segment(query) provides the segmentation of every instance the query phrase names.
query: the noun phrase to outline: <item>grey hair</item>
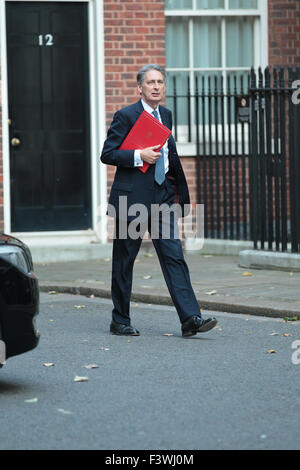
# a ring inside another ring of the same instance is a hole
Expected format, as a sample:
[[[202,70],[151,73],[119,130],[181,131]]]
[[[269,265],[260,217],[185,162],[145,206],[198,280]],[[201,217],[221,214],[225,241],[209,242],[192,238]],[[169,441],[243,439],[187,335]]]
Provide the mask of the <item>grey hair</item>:
[[[146,73],[151,70],[155,70],[160,71],[164,78],[165,81],[166,79],[166,73],[165,69],[161,66],[157,64],[149,64],[142,67],[137,74],[137,81],[138,85],[141,85],[143,83]]]

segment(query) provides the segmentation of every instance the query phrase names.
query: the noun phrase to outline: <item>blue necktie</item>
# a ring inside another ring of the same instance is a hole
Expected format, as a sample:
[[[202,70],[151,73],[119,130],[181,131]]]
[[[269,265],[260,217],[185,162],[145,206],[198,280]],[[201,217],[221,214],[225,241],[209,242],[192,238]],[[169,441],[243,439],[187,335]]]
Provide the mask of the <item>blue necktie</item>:
[[[163,147],[160,151],[161,155],[157,161],[156,160],[155,169],[155,173],[154,178],[156,182],[160,185],[164,182],[165,178],[164,158],[164,152]],[[155,118],[159,120],[159,118],[157,110],[154,110],[152,113]]]

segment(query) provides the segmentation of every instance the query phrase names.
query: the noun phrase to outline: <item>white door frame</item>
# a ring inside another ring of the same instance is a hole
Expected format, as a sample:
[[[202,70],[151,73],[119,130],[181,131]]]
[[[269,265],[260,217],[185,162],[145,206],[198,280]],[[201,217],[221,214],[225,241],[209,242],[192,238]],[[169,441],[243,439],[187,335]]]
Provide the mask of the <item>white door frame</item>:
[[[91,189],[92,211],[92,230],[81,231],[35,232],[14,233],[15,236],[19,236],[33,244],[38,240],[44,244],[51,239],[51,243],[59,242],[64,238],[64,243],[85,243],[91,241],[99,241],[103,243],[107,242],[106,217],[107,189],[107,176],[106,167],[100,164],[99,158],[102,145],[106,136],[105,95],[105,73],[104,50],[104,23],[103,0],[63,0],[72,3],[83,1],[88,3],[89,52],[90,78],[90,131],[91,153]],[[3,178],[4,220],[4,229],[5,233],[11,233],[10,177],[10,152],[8,118],[7,54],[6,33],[6,22],[5,5],[7,0],[0,0],[0,43],[1,65],[2,125],[2,144]],[[32,0],[52,2],[56,0]],[[21,0],[8,0],[12,2]]]

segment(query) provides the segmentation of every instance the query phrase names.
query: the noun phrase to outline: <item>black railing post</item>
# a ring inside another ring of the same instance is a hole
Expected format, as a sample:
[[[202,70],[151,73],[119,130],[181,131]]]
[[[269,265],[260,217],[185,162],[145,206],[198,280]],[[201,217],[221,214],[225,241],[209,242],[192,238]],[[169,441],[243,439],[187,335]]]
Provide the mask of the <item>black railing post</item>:
[[[187,96],[187,101],[188,125],[188,142],[191,142],[192,139],[191,134],[191,127],[192,129],[191,120],[191,95],[190,82],[190,78],[188,75]]]
[[[234,119],[234,123],[235,133],[234,131],[235,139],[235,160],[234,158],[235,164],[235,223],[236,229],[235,231],[237,240],[240,240],[240,199],[239,182],[240,184],[239,177],[239,153],[238,130],[238,116],[236,111],[235,113]],[[239,96],[238,95],[237,84],[237,78],[236,73],[233,78],[234,84],[234,88],[233,92],[235,97]]]
[[[290,95],[289,106],[290,128],[290,133],[289,137],[290,143],[290,159],[289,163],[290,167],[290,184],[291,228],[291,248],[293,253],[300,253],[300,191],[299,187],[300,171],[300,135],[299,131],[300,127],[300,104],[295,103],[293,98]],[[300,71],[298,67],[295,72],[289,71],[289,85],[291,89],[293,81],[300,78]]]
[[[259,202],[260,212],[260,234],[261,248],[264,249],[265,248],[266,234],[266,176],[265,153],[265,100],[264,85],[263,74],[261,68],[259,68],[259,82],[258,86],[260,91],[259,94],[259,160],[260,182],[260,195]]]
[[[279,99],[280,101],[279,105],[280,121],[280,165],[281,187],[281,242],[282,246],[281,247],[282,251],[286,251],[288,242],[287,229],[287,183],[286,179],[287,175],[286,160],[286,103],[285,80],[285,72],[283,68],[281,68],[279,74],[279,91],[280,95]]]
[[[199,124],[200,126],[199,117],[199,95],[198,80],[198,76],[196,76],[195,81],[195,106],[196,128],[196,155],[197,183],[197,203],[201,205],[201,194],[200,190],[201,186],[200,171],[201,173],[200,158],[200,145]]]
[[[227,80],[227,116],[228,138],[228,151],[229,173],[229,216],[230,238],[234,240],[234,222],[233,201],[233,185],[232,162],[232,131],[231,127],[232,123],[232,113],[231,100],[232,96],[231,89],[231,84],[230,75],[228,75]]]
[[[274,221],[273,212],[273,172],[272,143],[272,128],[271,121],[272,117],[271,104],[272,100],[271,93],[271,77],[269,68],[267,67],[265,70],[265,105],[266,127],[266,160],[267,182],[267,213],[268,235],[268,246],[269,250],[273,250],[272,249],[274,238],[274,232],[273,225]]]
[[[295,112],[295,125],[294,129],[295,143],[295,176],[296,181],[295,194],[296,216],[296,223],[295,221],[296,229],[296,240],[295,244],[296,252],[300,254],[300,187],[299,183],[300,179],[300,104],[296,104],[298,105],[293,105],[296,107]],[[300,68],[296,71],[296,76],[299,81],[300,78]]]
[[[226,152],[225,129],[225,123],[226,119],[224,102],[225,104],[224,83],[224,79],[222,75],[221,80],[221,112],[222,134],[222,161],[223,183],[223,215],[224,235],[224,239],[228,239],[227,205],[227,161]]]
[[[219,145],[218,112],[218,85],[217,81],[219,77],[215,76],[214,85],[214,94],[215,104],[214,108],[215,130],[215,158],[216,178],[216,182],[215,186],[216,190],[216,200],[217,222],[217,238],[221,238],[221,231],[220,208],[220,175],[219,160],[220,162],[219,153]]]
[[[176,142],[178,138],[178,131],[177,110],[177,97],[176,80],[176,76],[174,76],[173,79],[173,109],[174,121],[175,137]]]
[[[279,142],[279,127],[278,104],[278,73],[276,68],[274,68],[273,73],[273,91],[274,95],[273,102],[273,110],[274,132],[274,167],[275,189],[275,197],[274,201],[275,207],[275,238],[276,250],[280,252],[281,230],[281,226],[280,215],[281,211],[280,184],[280,177]]]
[[[253,241],[254,249],[258,249],[258,225],[259,221],[258,200],[258,161],[258,137],[257,132],[258,128],[257,111],[258,104],[256,78],[256,74],[253,68],[251,71],[251,86],[250,90],[251,108],[251,116],[250,139],[251,146],[250,149],[249,170],[250,174],[250,203],[251,225],[251,237]]]
[[[246,197],[247,199],[246,190],[247,185],[246,180],[246,169],[245,146],[245,122],[242,121],[240,124],[242,130],[241,135],[241,170],[242,168],[241,175],[242,183],[241,187],[242,205],[242,209],[243,231],[243,239],[246,240],[247,238],[247,206]],[[244,83],[244,78],[242,74],[240,77],[240,92],[242,96],[245,96]],[[240,177],[239,180],[240,182]]]
[[[215,225],[214,202],[214,179],[215,177],[213,169],[213,161],[214,159],[212,149],[212,99],[211,80],[212,76],[208,76],[208,123],[209,129],[208,127],[209,147],[209,206],[210,212],[209,216],[210,226],[210,234],[211,238],[215,238]]]
[[[201,93],[202,113],[202,143],[203,153],[202,157],[203,165],[203,184],[204,216],[204,235],[206,239],[208,236],[208,210],[207,203],[208,199],[207,188],[207,163],[206,140],[206,104],[205,81],[205,76],[202,76],[202,89]]]
[[[297,238],[297,253],[300,253],[300,187],[299,183],[300,179],[300,131],[299,133],[300,127],[300,102],[296,108],[295,131],[294,130],[295,136],[295,154],[296,162],[295,166],[296,174],[296,181],[297,181],[295,198],[296,200],[296,216]],[[297,66],[296,70],[295,75],[296,80],[300,80],[300,66]]]

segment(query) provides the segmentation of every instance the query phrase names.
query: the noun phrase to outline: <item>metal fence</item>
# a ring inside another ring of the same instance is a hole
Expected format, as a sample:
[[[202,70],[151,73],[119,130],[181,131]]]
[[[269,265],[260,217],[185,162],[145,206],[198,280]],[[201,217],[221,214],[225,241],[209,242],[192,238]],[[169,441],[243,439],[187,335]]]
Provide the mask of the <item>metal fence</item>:
[[[168,105],[173,109],[175,139],[179,142],[195,142],[197,177],[197,203],[205,205],[205,238],[240,240],[250,240],[251,236],[250,223],[249,180],[249,123],[250,119],[249,96],[249,86],[250,74],[244,75],[229,75],[226,80],[221,76],[197,76],[191,88],[190,80],[187,80],[187,93],[177,93],[177,78],[173,78],[173,93],[168,96]],[[180,116],[185,115],[185,122]]]
[[[205,205],[205,237],[210,238],[238,240],[253,240],[255,249],[300,252],[300,191],[299,187],[300,175],[300,106],[293,103],[293,98],[295,80],[300,77],[299,69],[268,69],[244,74],[230,74],[225,78],[219,75],[212,76],[206,75],[196,76],[192,83],[187,79],[184,92],[181,79],[179,88],[176,77],[173,77],[172,92],[168,97],[168,106],[173,109],[175,139],[179,142],[193,143],[196,152],[197,184],[197,202]]]
[[[257,75],[252,70],[250,94],[252,114],[251,139],[251,166],[252,236],[255,248],[282,251],[300,252],[300,193],[299,189],[300,175],[299,165],[300,159],[300,104],[296,104],[293,98],[295,90],[293,86],[297,78],[300,78],[300,69],[284,68],[270,70],[268,67],[263,73],[260,69]]]

